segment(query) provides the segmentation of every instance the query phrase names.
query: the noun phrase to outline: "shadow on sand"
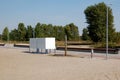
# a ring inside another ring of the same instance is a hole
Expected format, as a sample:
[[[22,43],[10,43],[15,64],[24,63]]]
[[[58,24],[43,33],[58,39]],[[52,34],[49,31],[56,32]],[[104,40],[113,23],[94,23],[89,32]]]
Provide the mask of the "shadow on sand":
[[[33,52],[27,51],[23,51],[23,53],[35,54],[49,54],[45,52]]]

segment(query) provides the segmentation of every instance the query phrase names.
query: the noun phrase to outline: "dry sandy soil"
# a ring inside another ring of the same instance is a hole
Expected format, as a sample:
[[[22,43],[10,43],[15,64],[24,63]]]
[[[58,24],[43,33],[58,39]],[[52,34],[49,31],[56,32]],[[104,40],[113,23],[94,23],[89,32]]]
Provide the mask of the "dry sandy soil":
[[[120,80],[120,60],[118,59],[110,59],[106,60],[101,58],[95,58],[91,59],[87,57],[83,58],[79,57],[66,56],[68,57],[60,56],[51,56],[54,54],[37,54],[27,53],[28,49],[16,48],[1,48],[0,46],[0,80]]]

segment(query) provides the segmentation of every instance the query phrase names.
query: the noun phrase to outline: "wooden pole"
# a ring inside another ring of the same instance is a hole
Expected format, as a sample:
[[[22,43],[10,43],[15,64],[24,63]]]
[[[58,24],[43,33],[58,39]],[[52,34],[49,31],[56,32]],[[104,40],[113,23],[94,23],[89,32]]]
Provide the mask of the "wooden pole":
[[[94,49],[92,47],[91,52],[91,60],[93,57]]]
[[[65,35],[65,56],[67,56],[67,35]]]

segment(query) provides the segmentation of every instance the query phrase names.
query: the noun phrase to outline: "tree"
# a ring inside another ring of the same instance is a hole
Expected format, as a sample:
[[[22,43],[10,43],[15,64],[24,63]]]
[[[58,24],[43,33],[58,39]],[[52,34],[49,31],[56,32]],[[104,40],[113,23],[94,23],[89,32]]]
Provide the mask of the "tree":
[[[51,33],[52,25],[51,24],[47,25],[46,24],[42,24],[41,27],[42,32],[41,30],[42,33],[40,33],[44,35],[41,37],[51,37]]]
[[[13,29],[15,30],[11,30],[10,35],[10,40],[15,41],[19,41],[19,34],[17,29]]]
[[[89,40],[90,39],[88,33],[89,35],[88,30],[89,29],[85,28],[83,30],[82,39],[85,40]]]
[[[57,41],[58,40],[57,37],[58,35],[57,30],[58,32],[58,26],[54,26],[53,29],[53,37],[55,37]]]
[[[0,41],[2,41],[2,34],[0,34]]]
[[[9,39],[9,31],[7,27],[5,27],[2,34],[2,40],[8,41]]]
[[[119,43],[120,41],[120,32],[117,32],[113,35],[115,36],[112,36],[114,40],[113,41],[117,43]]]
[[[55,39],[59,41],[64,40],[65,33],[64,28],[65,27],[59,26],[54,26],[53,29],[53,33],[54,33],[53,37],[57,38]]]
[[[44,26],[44,36],[47,37],[53,37],[53,25],[51,24],[47,24],[49,25]]]
[[[89,35],[92,41],[93,40],[95,42],[101,42],[105,41],[106,35],[106,14],[107,8],[106,4],[102,2],[102,3],[97,4],[87,7],[88,8],[84,11],[88,25],[87,30],[88,28]],[[108,9],[108,11],[109,15],[108,13],[109,20],[108,24],[109,28],[108,27],[109,33],[108,37],[109,35],[109,41],[113,41],[113,38],[110,36],[113,35],[115,32],[115,30],[113,26],[114,26],[113,23],[113,17],[112,10],[109,6]]]
[[[19,37],[19,41],[25,41],[26,40],[25,35],[26,37],[26,29],[24,25],[24,23],[19,23],[18,26],[18,31]]]
[[[45,24],[36,23],[38,24],[35,26],[35,34],[36,38],[44,37],[44,28],[43,28]]]
[[[68,40],[79,40],[79,34],[78,27],[72,23],[71,23],[65,26],[65,33],[67,36]]]
[[[27,30],[26,35],[26,40],[29,41],[29,39],[34,37],[34,31],[31,25],[27,26],[26,32]]]

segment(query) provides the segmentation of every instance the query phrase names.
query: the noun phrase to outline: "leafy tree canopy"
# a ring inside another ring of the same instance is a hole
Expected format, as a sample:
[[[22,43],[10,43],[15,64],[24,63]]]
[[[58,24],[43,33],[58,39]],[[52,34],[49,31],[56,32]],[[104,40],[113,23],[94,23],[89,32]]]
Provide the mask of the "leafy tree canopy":
[[[86,18],[87,24],[88,22],[88,28],[87,26],[89,34],[89,35],[92,41],[93,40],[95,42],[101,42],[105,41],[106,35],[106,22],[107,8],[108,7],[108,24],[109,30],[108,28],[109,34],[109,41],[113,41],[113,38],[110,36],[112,35],[116,32],[115,31],[113,23],[113,18],[112,9],[105,4],[104,2],[100,3],[97,4],[93,5],[92,5],[86,8],[86,10],[84,11]]]
[[[8,27],[5,27],[2,33],[2,40],[6,40],[5,41],[9,40],[9,31]]]

